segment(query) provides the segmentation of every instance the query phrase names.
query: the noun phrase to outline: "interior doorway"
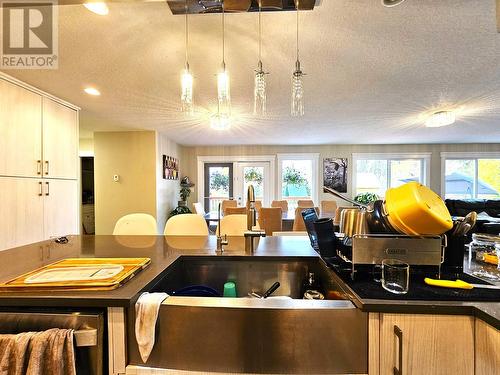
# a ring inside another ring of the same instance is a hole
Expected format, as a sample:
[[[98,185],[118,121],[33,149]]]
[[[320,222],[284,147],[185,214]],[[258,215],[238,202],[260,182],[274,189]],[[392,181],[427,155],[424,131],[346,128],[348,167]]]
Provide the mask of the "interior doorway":
[[[82,215],[82,227],[83,233],[92,235],[95,234],[95,219],[94,198],[95,194],[94,181],[94,157],[87,157],[80,157],[81,163],[81,195],[82,207],[81,211]]]

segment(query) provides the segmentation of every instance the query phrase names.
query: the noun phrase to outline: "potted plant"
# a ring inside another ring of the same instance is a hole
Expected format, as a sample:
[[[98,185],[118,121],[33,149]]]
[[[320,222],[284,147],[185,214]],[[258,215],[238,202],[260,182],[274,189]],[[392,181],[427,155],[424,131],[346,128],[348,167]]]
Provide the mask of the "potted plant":
[[[303,176],[301,171],[291,167],[286,167],[283,175],[284,189],[284,196],[290,196],[290,187],[294,187],[296,189],[305,188],[307,195],[310,195],[310,188],[307,179]]]
[[[195,186],[195,184],[190,182],[189,177],[185,176],[185,177],[181,179],[180,186],[181,186],[180,193],[180,197],[181,199],[178,203],[178,207],[171,211],[168,217],[169,218],[176,215],[181,214],[188,214],[193,212],[189,209],[187,205],[187,201],[191,193],[191,187]]]
[[[365,192],[367,193],[363,193],[356,195],[357,196],[353,199],[357,202],[362,204],[367,205],[379,199],[381,199],[375,193]]]

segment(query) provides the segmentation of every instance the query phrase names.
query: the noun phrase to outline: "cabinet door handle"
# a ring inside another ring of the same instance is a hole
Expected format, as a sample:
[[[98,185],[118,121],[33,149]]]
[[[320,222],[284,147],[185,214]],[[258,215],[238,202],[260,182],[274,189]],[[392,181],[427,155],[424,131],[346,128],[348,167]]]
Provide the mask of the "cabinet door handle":
[[[50,195],[50,187],[49,182],[45,182],[47,190],[46,191],[45,195],[48,196]]]
[[[49,175],[49,161],[47,160],[45,160],[45,175]]]
[[[41,175],[42,173],[42,164],[41,160],[37,160],[37,175]]]
[[[393,374],[396,375],[401,375],[403,374],[402,370],[402,366],[403,358],[402,360],[403,354],[403,335],[402,331],[398,326],[394,325],[394,333],[396,336],[398,340],[398,368],[394,367],[393,370]]]
[[[42,196],[43,195],[43,191],[42,182],[37,183],[39,184],[39,191],[38,196]]]

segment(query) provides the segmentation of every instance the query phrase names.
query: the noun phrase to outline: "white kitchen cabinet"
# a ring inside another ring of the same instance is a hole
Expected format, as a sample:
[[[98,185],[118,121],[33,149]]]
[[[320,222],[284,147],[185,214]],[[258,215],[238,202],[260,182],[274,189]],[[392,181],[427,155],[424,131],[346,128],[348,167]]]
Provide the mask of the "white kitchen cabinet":
[[[43,97],[43,119],[42,123],[43,135],[43,177],[52,178],[77,179],[78,145],[78,112],[75,110],[48,98]]]
[[[77,204],[78,184],[77,180],[60,180],[12,177],[0,177],[1,202],[0,207],[0,250],[41,241],[52,237],[78,233],[78,208]]]
[[[43,179],[43,213],[44,237],[47,238],[63,236],[70,234],[78,234],[78,206],[74,203],[78,201],[78,188],[76,180]]]
[[[42,96],[8,81],[0,79],[0,175],[9,176],[41,177],[42,161],[42,123],[41,119],[42,107]]]
[[[0,73],[0,235],[0,250],[47,239],[51,237],[69,234],[79,234],[79,225],[78,170],[78,108],[73,106],[5,74]]]
[[[1,194],[0,207],[0,250],[16,246],[20,246],[39,241],[44,240],[43,215],[43,192],[42,194],[43,183],[41,179],[31,178],[5,177],[0,177],[0,190]]]
[[[449,315],[401,314],[380,314],[380,374],[445,375],[451,374],[458,375],[469,375],[474,374],[474,318],[469,316]]]

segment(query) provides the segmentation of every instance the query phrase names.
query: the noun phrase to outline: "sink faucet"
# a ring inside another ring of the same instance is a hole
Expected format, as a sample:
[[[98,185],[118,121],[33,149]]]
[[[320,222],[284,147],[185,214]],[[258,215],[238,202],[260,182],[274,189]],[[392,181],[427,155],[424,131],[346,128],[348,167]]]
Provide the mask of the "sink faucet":
[[[217,239],[216,250],[216,254],[222,255],[223,251],[224,251],[223,246],[229,245],[228,244],[227,235],[224,235],[224,237],[222,237],[221,232],[221,203],[219,203],[218,208],[218,228]]]
[[[248,205],[247,216],[247,231],[244,232],[245,242],[245,252],[253,254],[255,249],[254,248],[254,238],[259,237],[265,237],[266,235],[265,230],[258,230],[254,229],[257,223],[256,217],[255,200],[255,193],[253,185],[250,184],[248,187],[247,198]]]

